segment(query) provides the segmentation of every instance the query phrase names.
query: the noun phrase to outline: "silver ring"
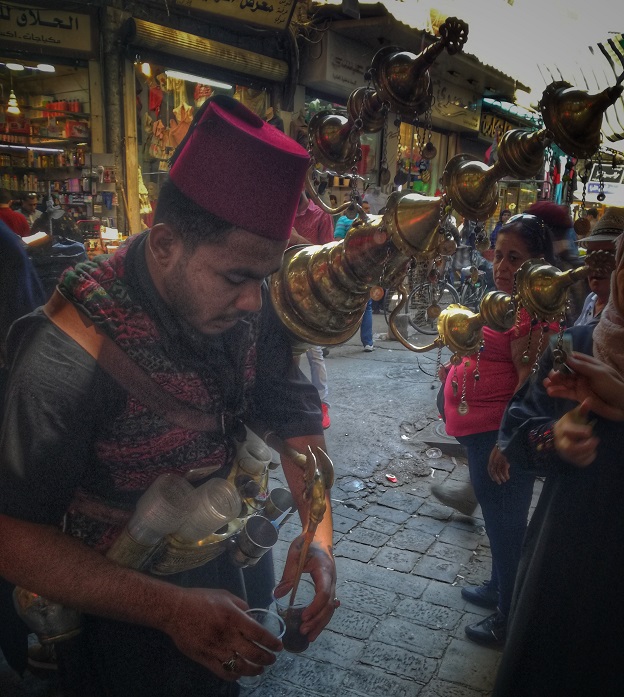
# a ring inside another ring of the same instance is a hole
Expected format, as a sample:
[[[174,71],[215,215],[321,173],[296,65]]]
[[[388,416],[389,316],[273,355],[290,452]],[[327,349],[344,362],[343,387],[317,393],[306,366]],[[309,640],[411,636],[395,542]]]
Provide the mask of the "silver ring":
[[[237,672],[237,661],[238,655],[235,651],[233,655],[229,660],[222,663],[222,666],[225,671],[232,673]]]
[[[334,608],[338,608],[340,605],[340,601],[337,597],[333,599]]]

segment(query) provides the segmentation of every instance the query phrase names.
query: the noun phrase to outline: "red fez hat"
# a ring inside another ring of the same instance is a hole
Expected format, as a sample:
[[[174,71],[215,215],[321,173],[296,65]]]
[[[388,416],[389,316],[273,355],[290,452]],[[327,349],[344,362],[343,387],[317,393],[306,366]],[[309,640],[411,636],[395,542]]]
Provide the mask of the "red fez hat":
[[[208,101],[197,113],[187,135],[174,154],[169,177],[181,192],[201,207],[216,216],[246,231],[276,240],[287,240],[290,236],[310,159],[307,151],[292,139],[254,114],[239,102],[229,97],[220,95]]]

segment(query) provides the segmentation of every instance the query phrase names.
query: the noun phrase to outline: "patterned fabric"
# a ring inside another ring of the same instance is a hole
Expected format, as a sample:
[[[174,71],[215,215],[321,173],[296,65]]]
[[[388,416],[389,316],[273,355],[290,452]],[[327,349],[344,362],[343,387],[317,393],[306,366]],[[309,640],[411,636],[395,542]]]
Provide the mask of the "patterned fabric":
[[[106,501],[83,488],[77,492],[67,516],[67,532],[100,549],[108,548],[119,532],[121,525],[106,521],[105,508],[132,510],[137,499],[161,473],[174,472],[183,475],[191,469],[210,467],[216,470],[230,463],[232,449],[229,443],[219,435],[194,431],[171,425],[148,409],[129,394],[125,404],[106,433],[99,433],[94,449],[95,457],[94,470],[97,476],[105,475],[110,478],[115,495]],[[153,320],[132,298],[124,281],[127,244],[111,257],[102,256],[78,265],[63,276],[60,286],[62,294],[73,302],[160,386],[180,400],[210,413],[221,413],[225,408],[217,376],[208,367],[200,372],[181,365],[176,356],[166,352],[157,326]],[[246,344],[241,353],[244,385],[236,416],[242,417],[255,379],[255,344],[258,328],[257,318],[251,321]]]

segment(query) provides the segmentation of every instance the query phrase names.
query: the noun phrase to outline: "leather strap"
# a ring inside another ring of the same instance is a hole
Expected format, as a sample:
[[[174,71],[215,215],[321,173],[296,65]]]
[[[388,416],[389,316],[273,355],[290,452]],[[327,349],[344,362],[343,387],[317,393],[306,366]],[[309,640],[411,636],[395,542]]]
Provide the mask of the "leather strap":
[[[190,430],[219,433],[225,436],[226,430],[225,415],[206,414],[198,409],[181,401],[161,387],[146,373],[109,337],[105,334],[82,312],[56,289],[48,302],[43,308],[46,315],[55,325],[71,338],[97,361],[100,366],[125,390],[142,404],[171,424]]]

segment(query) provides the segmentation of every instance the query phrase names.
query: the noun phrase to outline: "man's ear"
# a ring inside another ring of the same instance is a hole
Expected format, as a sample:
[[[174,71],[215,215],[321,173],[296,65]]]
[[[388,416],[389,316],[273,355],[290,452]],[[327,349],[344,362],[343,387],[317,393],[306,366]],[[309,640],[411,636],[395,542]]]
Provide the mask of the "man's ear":
[[[182,250],[182,241],[178,233],[166,223],[158,223],[151,228],[148,237],[149,255],[154,263],[159,267],[166,268],[177,261]]]

